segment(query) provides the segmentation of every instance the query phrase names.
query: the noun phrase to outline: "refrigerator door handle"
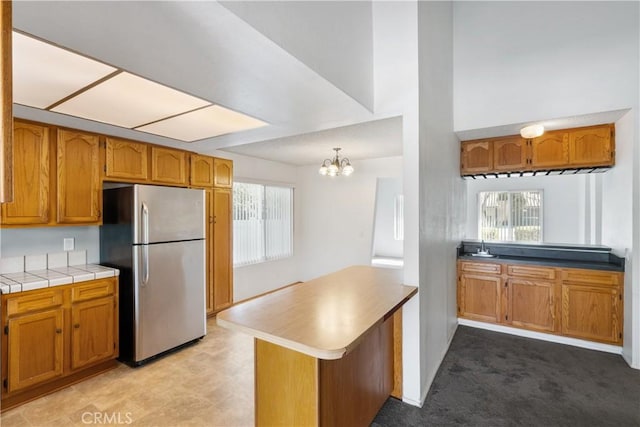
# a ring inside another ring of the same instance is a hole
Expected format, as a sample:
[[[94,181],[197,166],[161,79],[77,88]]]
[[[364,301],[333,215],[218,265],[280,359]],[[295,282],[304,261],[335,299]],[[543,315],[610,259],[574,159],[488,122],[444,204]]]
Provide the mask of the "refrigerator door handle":
[[[142,213],[141,217],[142,223],[142,241],[143,245],[142,250],[142,269],[143,273],[142,282],[142,286],[146,286],[148,282],[149,278],[149,253],[148,249],[149,237],[149,214],[147,204],[143,202],[142,205]]]

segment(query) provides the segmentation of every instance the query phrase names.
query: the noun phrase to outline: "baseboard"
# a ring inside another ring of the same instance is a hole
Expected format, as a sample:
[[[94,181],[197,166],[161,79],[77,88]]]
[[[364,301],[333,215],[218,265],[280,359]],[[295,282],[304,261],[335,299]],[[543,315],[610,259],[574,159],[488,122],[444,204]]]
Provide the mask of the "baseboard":
[[[563,344],[615,354],[622,355],[622,347],[613,345],[595,342],[555,335],[521,329],[500,325],[476,321],[462,318],[458,318],[458,324],[461,325],[498,332],[545,341]]]

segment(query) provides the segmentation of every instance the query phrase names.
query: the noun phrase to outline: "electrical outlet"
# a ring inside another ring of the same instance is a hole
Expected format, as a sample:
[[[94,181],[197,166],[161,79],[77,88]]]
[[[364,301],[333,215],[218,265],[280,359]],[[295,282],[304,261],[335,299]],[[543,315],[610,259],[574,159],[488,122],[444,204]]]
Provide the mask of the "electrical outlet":
[[[65,238],[64,237],[63,242],[64,251],[73,251],[74,249],[74,238]]]

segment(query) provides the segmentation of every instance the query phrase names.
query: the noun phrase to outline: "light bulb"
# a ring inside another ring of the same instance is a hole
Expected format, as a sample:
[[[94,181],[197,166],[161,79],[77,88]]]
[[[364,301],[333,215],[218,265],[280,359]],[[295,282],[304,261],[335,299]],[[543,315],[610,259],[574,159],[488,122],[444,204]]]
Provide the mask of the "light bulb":
[[[336,175],[338,171],[338,167],[334,164],[331,164],[328,168],[328,174],[332,176],[334,176]]]
[[[327,175],[328,169],[326,166],[322,165],[319,169],[319,174],[325,176],[323,175]]]
[[[354,168],[349,164],[348,164],[343,168],[342,173],[343,175],[348,176],[352,174],[354,170]]]

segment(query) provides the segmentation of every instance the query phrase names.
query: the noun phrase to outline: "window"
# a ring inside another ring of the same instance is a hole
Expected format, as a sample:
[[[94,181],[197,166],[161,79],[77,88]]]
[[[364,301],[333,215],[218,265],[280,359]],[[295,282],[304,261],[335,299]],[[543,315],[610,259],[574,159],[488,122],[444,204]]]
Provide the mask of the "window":
[[[513,191],[479,192],[479,238],[484,240],[503,241],[531,241],[538,242],[542,241],[543,232],[542,227],[542,213],[543,193],[540,189],[535,191]]]
[[[233,182],[233,246],[234,266],[239,266],[257,263],[292,256],[293,206],[293,189],[289,187],[241,182]]]

